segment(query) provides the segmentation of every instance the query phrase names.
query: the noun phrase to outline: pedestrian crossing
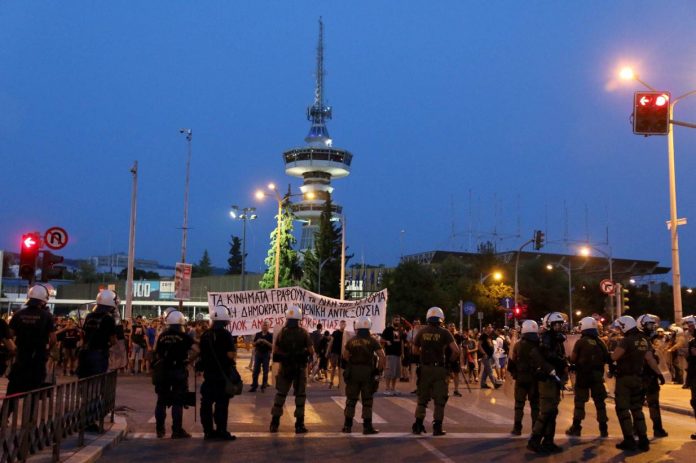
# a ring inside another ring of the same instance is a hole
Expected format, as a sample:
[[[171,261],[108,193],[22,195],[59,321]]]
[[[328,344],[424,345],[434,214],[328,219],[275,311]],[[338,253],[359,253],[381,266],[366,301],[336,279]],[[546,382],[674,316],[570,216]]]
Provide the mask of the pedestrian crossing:
[[[340,409],[344,410],[346,405],[346,397],[342,396],[333,396],[332,399],[339,407]],[[372,422],[375,424],[386,424],[387,422],[386,420],[377,414],[373,410],[372,417]],[[355,418],[361,421],[363,407],[359,400],[356,405],[355,412]]]

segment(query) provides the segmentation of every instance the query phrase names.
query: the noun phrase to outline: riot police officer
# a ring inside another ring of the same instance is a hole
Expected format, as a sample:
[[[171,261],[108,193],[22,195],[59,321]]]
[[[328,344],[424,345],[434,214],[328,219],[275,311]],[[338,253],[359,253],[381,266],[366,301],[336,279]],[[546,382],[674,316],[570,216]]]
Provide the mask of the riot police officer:
[[[110,290],[101,290],[97,296],[95,309],[86,316],[82,327],[83,331],[83,346],[79,353],[77,374],[79,378],[83,378],[103,373],[108,370],[110,346],[116,344],[116,322],[115,318],[119,303],[117,294]]]
[[[688,368],[687,373],[687,384],[690,389],[690,403],[696,418],[696,316],[690,315],[682,319],[682,323],[686,326],[691,336],[691,338],[688,344],[687,363]],[[691,439],[696,440],[696,433],[692,433],[690,437]]]
[[[347,367],[344,371],[346,386],[346,394],[345,421],[342,432],[351,433],[356,403],[360,397],[362,404],[363,434],[367,435],[376,434],[380,432],[372,426],[372,410],[373,398],[378,382],[378,377],[384,369],[386,361],[385,354],[379,342],[370,336],[370,331],[372,324],[370,317],[362,316],[355,321],[356,335],[347,341],[343,355],[347,363]]]
[[[656,362],[650,350],[647,339],[639,332],[636,321],[630,316],[625,315],[617,318],[616,323],[620,328],[624,336],[610,356],[616,365],[615,405],[623,436],[623,441],[616,445],[617,449],[628,450],[638,449],[645,451],[649,450],[649,443],[644,415],[642,409],[645,396],[643,390],[643,384],[641,375],[645,364],[659,372]],[[639,441],[637,446],[634,437],[634,431],[638,436]]]
[[[574,392],[574,409],[572,426],[565,433],[570,436],[580,436],[582,428],[581,423],[585,416],[585,405],[589,400],[590,394],[595,405],[599,427],[600,437],[608,437],[608,420],[605,401],[607,397],[607,393],[604,382],[605,365],[612,362],[607,348],[603,341],[599,338],[598,325],[596,320],[592,317],[586,317],[581,320],[580,325],[582,336],[575,344],[570,359],[571,363],[575,365],[576,376]]]
[[[527,448],[537,453],[555,453],[564,450],[553,442],[560,399],[560,392],[567,379],[567,362],[564,345],[565,337],[562,332],[565,320],[559,312],[553,312],[546,315],[542,320],[545,330],[541,337],[539,349],[532,350],[530,355],[533,367],[537,373],[539,391],[540,409],[539,415],[533,427],[532,433]]]
[[[530,404],[531,410],[532,428],[538,418],[539,410],[539,395],[538,384],[535,372],[532,366],[531,355],[532,350],[538,349],[539,343],[538,324],[532,320],[525,320],[522,325],[520,341],[515,344],[512,351],[509,371],[514,376],[515,382],[514,397],[515,401],[514,416],[514,424],[511,434],[516,435],[521,435],[525,402],[528,400]]]
[[[285,401],[290,388],[293,387],[295,398],[295,433],[300,434],[308,432],[304,424],[304,412],[306,397],[306,388],[307,376],[306,372],[308,361],[314,352],[310,337],[306,330],[299,325],[302,318],[302,312],[300,308],[295,306],[290,306],[285,312],[286,324],[279,332],[274,342],[273,353],[274,360],[280,362],[279,374],[276,378],[276,387],[277,391],[271,412],[272,416],[269,432],[274,433],[278,431]]]
[[[229,401],[230,397],[226,391],[226,377],[230,377],[235,367],[236,351],[236,343],[234,338],[227,328],[231,318],[228,310],[224,307],[216,307],[211,314],[211,328],[202,334],[200,340],[200,361],[196,368],[203,371],[204,381],[201,387],[201,401],[200,416],[205,440],[233,440],[237,437],[229,433],[227,429]]]
[[[420,359],[420,365],[417,370],[417,395],[418,399],[415,414],[415,421],[412,427],[412,433],[419,434],[426,432],[424,421],[428,402],[433,399],[434,407],[433,436],[439,436],[447,434],[442,428],[443,423],[445,406],[448,400],[448,368],[450,362],[460,358],[459,349],[451,333],[440,325],[444,322],[444,312],[438,307],[432,307],[427,312],[427,325],[418,332],[413,343],[414,354],[419,355]],[[451,354],[451,359],[445,358],[445,350],[448,346]]]
[[[155,409],[156,431],[158,439],[164,437],[165,433],[166,407],[172,407],[172,439],[191,438],[192,436],[182,428],[183,408],[188,390],[188,378],[187,363],[189,352],[194,344],[192,338],[184,333],[184,327],[187,321],[180,311],[172,311],[166,319],[166,329],[157,337],[153,370],[153,380],[157,397],[157,401]]]
[[[57,342],[53,317],[46,307],[49,297],[49,285],[36,284],[29,289],[24,307],[14,314],[9,324],[10,335],[15,337],[16,351],[16,358],[9,375],[9,381],[7,389],[7,395],[33,390],[41,387],[44,382],[46,374],[46,363],[48,359],[48,346],[52,347]]]
[[[665,379],[660,371],[656,372],[647,365],[644,365],[642,377],[644,390],[651,420],[653,424],[653,433],[655,438],[667,437],[668,433],[664,429],[662,423],[660,407],[660,386],[665,383]],[[640,315],[636,320],[638,329],[639,329],[648,342],[649,349],[659,366],[659,359],[656,354],[656,351],[653,345],[653,340],[656,335],[657,316],[648,314]]]

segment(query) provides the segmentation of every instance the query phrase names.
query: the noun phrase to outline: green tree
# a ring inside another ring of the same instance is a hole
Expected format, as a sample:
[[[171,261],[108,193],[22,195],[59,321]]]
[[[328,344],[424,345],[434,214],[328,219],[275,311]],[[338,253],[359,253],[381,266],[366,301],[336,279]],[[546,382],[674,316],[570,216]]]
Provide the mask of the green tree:
[[[312,291],[317,291],[319,283],[319,268],[321,265],[321,295],[337,299],[340,295],[340,278],[341,264],[342,230],[332,218],[333,205],[330,196],[327,196],[319,221],[319,228],[314,241],[314,249],[305,253],[302,286]]]
[[[292,248],[296,244],[296,240],[293,234],[294,229],[293,224],[294,217],[287,204],[282,209],[281,223],[280,246],[279,287],[286,287],[295,285],[300,278],[301,272],[298,253]],[[265,262],[267,269],[262,278],[259,284],[260,288],[268,289],[274,287],[275,281],[275,265],[277,228],[270,233],[270,247]]]
[[[424,320],[428,308],[435,306],[444,306],[445,299],[440,288],[437,283],[435,274],[429,266],[412,261],[401,263],[392,271],[385,275],[384,282],[389,294],[388,311],[388,317],[398,314],[410,320],[417,318]]]
[[[135,268],[134,267],[133,278],[135,280],[158,280],[162,277],[157,272],[151,271],[147,271]],[[118,280],[127,280],[127,268],[124,268],[118,275]]]
[[[229,275],[236,274],[241,274],[242,268],[242,262],[246,255],[242,257],[241,247],[242,243],[240,238],[236,236],[232,235],[231,238],[231,242],[227,243],[230,245],[229,256],[227,260],[228,264],[228,268],[226,273]]]
[[[207,249],[204,252],[202,257],[198,264],[194,264],[192,268],[192,277],[203,277],[212,275],[212,266],[210,258]]]
[[[79,268],[77,272],[77,283],[96,283],[100,280],[95,267],[91,262],[87,261],[83,261],[79,263]]]

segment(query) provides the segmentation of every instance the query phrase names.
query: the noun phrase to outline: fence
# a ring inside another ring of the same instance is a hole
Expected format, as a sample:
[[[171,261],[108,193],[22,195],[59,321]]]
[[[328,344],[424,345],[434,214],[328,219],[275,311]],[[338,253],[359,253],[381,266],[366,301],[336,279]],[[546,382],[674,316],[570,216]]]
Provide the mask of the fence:
[[[18,461],[26,461],[29,455],[48,447],[52,446],[53,461],[59,461],[61,441],[71,435],[78,433],[78,446],[84,446],[84,429],[98,427],[98,433],[104,433],[104,418],[110,414],[111,423],[114,421],[114,414],[117,373],[114,371],[75,381],[0,398],[0,444],[3,448],[0,463],[12,463]]]

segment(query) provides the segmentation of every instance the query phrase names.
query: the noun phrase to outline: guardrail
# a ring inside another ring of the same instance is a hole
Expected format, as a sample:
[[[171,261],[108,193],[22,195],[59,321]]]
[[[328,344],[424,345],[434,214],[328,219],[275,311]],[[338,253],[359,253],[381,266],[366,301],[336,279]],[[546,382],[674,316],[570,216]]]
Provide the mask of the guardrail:
[[[117,378],[117,371],[110,372],[66,383],[22,393],[0,397],[0,445],[2,449],[1,463],[23,462],[32,454],[52,445],[53,462],[60,461],[60,446],[63,439],[77,433],[79,446],[84,446],[84,433],[87,427],[97,427],[99,433],[104,433],[104,418],[110,414],[111,423],[114,422],[115,397]]]

